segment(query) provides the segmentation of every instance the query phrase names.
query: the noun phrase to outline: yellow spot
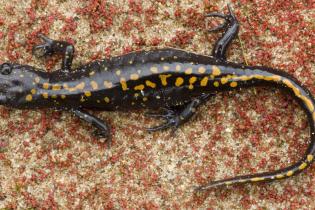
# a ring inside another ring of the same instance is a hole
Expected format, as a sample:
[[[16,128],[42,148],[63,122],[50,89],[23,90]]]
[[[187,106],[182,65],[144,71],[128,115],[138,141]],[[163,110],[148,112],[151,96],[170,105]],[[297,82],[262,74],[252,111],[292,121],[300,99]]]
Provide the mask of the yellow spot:
[[[93,90],[97,90],[98,89],[98,85],[97,82],[93,81],[91,81],[90,84]]]
[[[39,77],[35,77],[34,81],[36,82],[34,83],[39,83],[40,82],[40,78]]]
[[[42,96],[46,99],[48,98],[48,93],[44,92],[43,94],[42,92]]]
[[[145,82],[148,87],[155,88],[156,86],[156,84],[148,80],[145,81],[147,82]]]
[[[206,75],[200,82],[200,86],[207,86],[208,81],[208,77]]]
[[[312,154],[308,154],[310,155],[307,155],[307,161],[309,162],[313,161],[314,157]]]
[[[49,88],[49,84],[47,83],[43,83],[43,87],[44,89],[48,89]]]
[[[32,94],[36,94],[36,89],[32,89],[31,92]]]
[[[51,97],[54,99],[58,98],[57,97],[57,95],[52,95]]]
[[[215,76],[219,76],[221,73],[221,71],[217,66],[213,65],[212,68],[212,75]]]
[[[166,71],[170,69],[170,67],[168,66],[163,66],[163,69]]]
[[[219,87],[219,83],[220,82],[216,81],[212,84],[216,87]]]
[[[121,70],[116,70],[116,74],[118,77],[121,73]]]
[[[192,68],[189,68],[185,70],[185,74],[188,74],[186,75],[192,74]]]
[[[161,74],[163,75],[159,75],[159,76],[161,80],[162,85],[165,86],[167,85],[167,78],[171,77],[171,74],[166,74],[168,75]]]
[[[305,163],[302,163],[299,167],[300,170],[302,170],[306,168],[307,167],[307,163],[303,162]]]
[[[139,97],[139,93],[135,93],[134,96],[135,98]]]
[[[104,86],[107,88],[112,88],[113,86],[112,82],[106,81],[104,81]]]
[[[106,103],[109,103],[110,101],[111,100],[107,97],[105,97],[104,100]]]
[[[131,60],[130,59],[129,64],[133,64],[133,60]]]
[[[148,98],[147,97],[143,97],[143,100],[144,102],[148,100]]]
[[[32,95],[30,94],[29,93],[26,97],[26,101],[32,101]]]
[[[291,170],[287,172],[287,176],[291,176],[295,173]]]
[[[252,182],[256,182],[265,180],[265,178],[263,177],[256,177],[251,179]]]
[[[69,88],[68,84],[64,83],[63,85],[64,89],[68,89]]]
[[[86,91],[84,92],[85,96],[90,97],[91,96],[91,92],[90,91]]]
[[[61,95],[61,98],[64,99],[66,98],[66,95]]]
[[[180,71],[181,70],[181,66],[180,65],[176,65],[175,69],[176,71]]]
[[[313,112],[313,119],[315,122],[315,112]]]
[[[222,77],[221,79],[221,83],[224,84],[226,84],[227,83],[229,79],[226,77]]]
[[[75,88],[81,90],[83,90],[85,86],[85,84],[86,83],[82,82],[75,87]]]
[[[238,83],[234,81],[230,83],[230,86],[234,88],[235,87],[237,87]]]
[[[205,67],[200,67],[199,66],[198,71],[200,74],[204,74],[206,71]]]
[[[95,71],[92,71],[88,74],[91,76],[95,74]]]
[[[142,84],[136,86],[135,85],[134,90],[140,90],[140,91],[144,89],[146,87]]]
[[[163,61],[166,59],[163,57],[160,58],[162,62]]]
[[[122,91],[123,89],[125,91],[129,89],[127,86],[127,84],[125,78],[121,78],[120,81],[122,87]]]
[[[150,71],[154,73],[158,73],[158,68],[156,67],[152,67],[151,66]]]
[[[276,175],[277,180],[278,179],[280,179],[284,178],[284,175],[283,174],[280,174]]]
[[[178,88],[180,86],[184,83],[184,79],[182,77],[178,77],[175,82],[175,84]]]
[[[52,86],[52,90],[57,91],[61,89],[61,86],[59,84],[55,84]]]
[[[138,80],[139,79],[139,75],[137,74],[131,74],[130,77],[131,80]]]
[[[189,84],[189,89],[193,89],[194,88],[193,85],[197,80],[197,77],[193,76],[195,77],[191,77],[189,80],[190,86]]]

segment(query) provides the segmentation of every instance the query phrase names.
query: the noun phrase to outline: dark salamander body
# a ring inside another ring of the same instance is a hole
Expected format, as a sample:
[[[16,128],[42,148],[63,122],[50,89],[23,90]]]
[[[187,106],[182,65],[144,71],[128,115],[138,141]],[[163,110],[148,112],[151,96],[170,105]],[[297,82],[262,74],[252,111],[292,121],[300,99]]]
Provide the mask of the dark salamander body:
[[[213,13],[207,15],[224,18],[226,22],[213,30],[225,29],[225,33],[215,46],[211,56],[205,56],[171,48],[158,50],[133,52],[128,54],[99,61],[95,61],[75,69],[71,69],[74,47],[66,42],[52,40],[42,35],[45,44],[35,46],[34,51],[42,51],[42,55],[57,53],[64,55],[62,69],[49,73],[27,66],[5,63],[1,65],[1,81],[0,88],[2,93],[0,97],[1,104],[18,108],[57,108],[72,111],[75,115],[97,127],[99,135],[109,138],[109,128],[104,122],[83,110],[94,109],[110,111],[146,108],[157,110],[163,108],[161,112],[151,113],[147,116],[164,118],[165,122],[159,126],[147,129],[151,131],[155,131],[170,128],[174,129],[186,122],[194,115],[200,105],[204,104],[208,98],[221,91],[232,90],[254,86],[268,85],[277,86],[292,93],[308,115],[310,127],[311,142],[304,157],[295,164],[286,168],[271,172],[242,176],[211,182],[205,186],[201,186],[198,190],[204,190],[216,186],[240,183],[276,180],[289,177],[302,171],[313,162],[315,153],[315,101],[310,92],[299,84],[296,79],[281,71],[263,67],[252,67],[226,62],[225,55],[227,48],[237,33],[238,29],[238,23],[231,11],[228,15]]]

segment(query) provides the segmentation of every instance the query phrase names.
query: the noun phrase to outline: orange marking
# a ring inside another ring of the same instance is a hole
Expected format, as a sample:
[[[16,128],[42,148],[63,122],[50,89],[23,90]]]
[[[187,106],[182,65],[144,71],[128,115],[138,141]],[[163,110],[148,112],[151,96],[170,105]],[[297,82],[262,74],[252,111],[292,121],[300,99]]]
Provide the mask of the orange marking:
[[[36,89],[32,89],[31,92],[32,94],[36,94]]]
[[[306,168],[307,167],[307,163],[303,162],[305,163],[303,163],[299,166],[299,170],[302,170]]]
[[[49,94],[45,92],[41,94],[43,95],[42,96],[46,99],[50,96],[47,95]]]
[[[184,79],[182,77],[178,77],[177,79],[176,77],[175,86],[179,87],[180,86],[184,83]]]
[[[30,94],[28,95],[27,95],[25,99],[27,100],[25,101],[32,101],[32,95]]]
[[[85,96],[90,97],[91,96],[91,92],[90,91],[86,91],[85,93],[84,91]]]
[[[134,90],[140,90],[140,91],[144,89],[146,87],[142,84],[136,86],[135,85]]]
[[[208,77],[206,76],[200,81],[200,85],[203,86],[207,86],[208,81]]]
[[[234,81],[230,83],[230,86],[234,88],[235,87],[237,87],[238,83]]]
[[[145,81],[147,82],[145,82],[148,87],[155,88],[156,86],[156,84],[148,80]]]
[[[125,78],[121,78],[120,81],[122,87],[122,91],[123,89],[125,91],[129,89],[127,86],[126,79]]]
[[[171,74],[166,74],[168,75],[163,74],[161,75],[159,75],[159,76],[161,80],[162,85],[165,86],[167,85],[167,78],[171,77]]]
[[[197,77],[193,76],[195,77],[191,77],[189,80],[190,86],[189,84],[189,89],[193,89],[194,88],[193,84],[197,81]]]
[[[57,91],[61,89],[61,86],[59,84],[55,84],[52,86],[52,90]]]
[[[43,87],[44,89],[48,89],[49,87],[49,83],[43,83]]]
[[[104,100],[106,103],[109,103],[110,101],[111,100],[107,97],[105,97]]]

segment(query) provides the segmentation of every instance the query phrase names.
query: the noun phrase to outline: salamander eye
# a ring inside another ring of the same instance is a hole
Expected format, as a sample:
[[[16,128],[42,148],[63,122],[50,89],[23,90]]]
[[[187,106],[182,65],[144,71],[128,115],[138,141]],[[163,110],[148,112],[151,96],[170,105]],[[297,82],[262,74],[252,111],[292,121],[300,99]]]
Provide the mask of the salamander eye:
[[[6,63],[5,63],[1,65],[1,67],[0,71],[2,75],[8,75],[12,72],[12,68],[10,64]]]

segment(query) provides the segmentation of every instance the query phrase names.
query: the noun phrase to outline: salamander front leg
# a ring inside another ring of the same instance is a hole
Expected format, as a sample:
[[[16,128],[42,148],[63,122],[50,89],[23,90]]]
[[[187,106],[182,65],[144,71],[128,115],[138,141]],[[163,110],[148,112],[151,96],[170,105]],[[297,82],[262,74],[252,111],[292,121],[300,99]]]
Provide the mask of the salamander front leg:
[[[33,47],[33,54],[38,57],[42,57],[51,55],[56,54],[60,54],[63,56],[61,69],[66,70],[70,70],[71,68],[73,58],[74,54],[74,46],[68,42],[62,41],[53,40],[39,33],[39,37],[42,39],[44,43]]]
[[[226,52],[231,43],[233,39],[237,36],[239,28],[239,23],[234,14],[230,6],[228,4],[229,14],[227,14],[227,15],[219,13],[210,13],[205,16],[208,17],[217,17],[222,18],[224,19],[224,23],[220,25],[209,30],[209,32],[212,32],[220,30],[225,30],[222,37],[216,42],[212,52],[212,56],[220,60],[226,60]]]
[[[163,113],[147,113],[146,115],[150,117],[161,118],[165,120],[166,121],[162,124],[155,127],[148,128],[146,129],[150,132],[167,129],[169,128],[173,128],[173,132],[181,125],[187,122],[196,112],[198,107],[207,101],[207,99],[213,94],[205,94],[195,99],[194,99],[189,103],[178,109],[165,108],[163,109]]]
[[[91,124],[98,129],[93,133],[96,135],[96,136],[106,138],[109,146],[111,145],[111,138],[109,126],[104,122],[100,119],[92,115],[87,112],[77,109],[72,110],[72,111],[76,116],[85,121]]]

